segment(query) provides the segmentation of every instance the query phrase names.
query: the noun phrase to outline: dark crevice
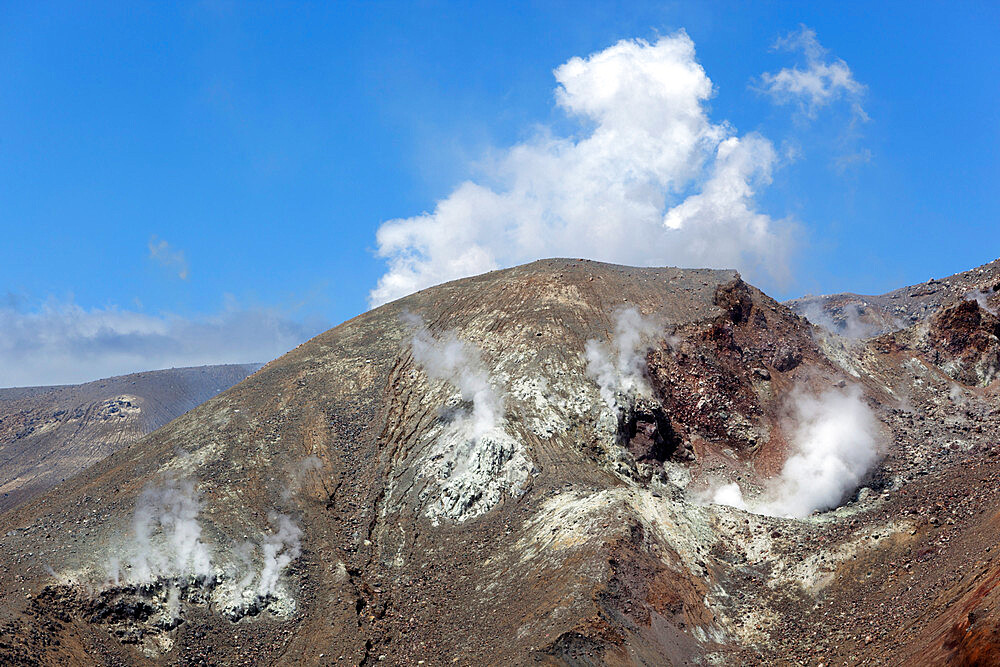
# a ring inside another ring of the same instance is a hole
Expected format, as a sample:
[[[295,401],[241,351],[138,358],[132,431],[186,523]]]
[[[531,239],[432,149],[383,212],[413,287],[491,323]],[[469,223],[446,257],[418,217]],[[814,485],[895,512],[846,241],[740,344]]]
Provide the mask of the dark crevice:
[[[618,433],[619,443],[630,451],[637,462],[660,464],[671,458],[690,460],[694,458],[693,452],[673,428],[661,405],[649,399],[639,399],[631,406],[620,411]]]

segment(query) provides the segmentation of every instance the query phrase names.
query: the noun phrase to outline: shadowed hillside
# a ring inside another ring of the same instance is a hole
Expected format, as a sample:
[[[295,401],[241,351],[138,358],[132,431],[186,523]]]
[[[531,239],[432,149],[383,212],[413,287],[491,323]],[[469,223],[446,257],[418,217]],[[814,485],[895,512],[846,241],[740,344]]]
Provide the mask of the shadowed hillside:
[[[0,513],[26,500],[84,469],[114,451],[136,440],[240,381],[259,368],[259,363],[160,370],[109,378],[79,385],[0,389]]]
[[[634,268],[576,260],[548,260],[436,286],[361,315],[305,343],[222,394],[0,518],[0,661],[121,664],[654,664],[984,664],[996,659],[1000,570],[996,544],[1000,483],[998,384],[988,373],[995,340],[994,294],[969,304],[958,295],[927,307],[935,312],[892,333],[856,341],[818,328],[728,271]]]

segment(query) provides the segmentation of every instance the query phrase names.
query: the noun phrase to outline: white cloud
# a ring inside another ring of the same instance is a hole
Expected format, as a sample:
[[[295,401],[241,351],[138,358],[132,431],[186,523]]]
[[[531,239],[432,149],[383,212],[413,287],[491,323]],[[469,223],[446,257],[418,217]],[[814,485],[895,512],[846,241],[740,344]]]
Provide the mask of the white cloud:
[[[244,309],[231,302],[218,314],[194,319],[171,315],[151,315],[117,308],[85,309],[73,303],[49,302],[37,310],[29,311],[0,305],[0,387],[77,383],[121,374],[161,368],[227,363],[266,362],[293,348],[322,328],[296,323],[278,311],[256,308]]]
[[[849,103],[854,114],[859,120],[869,120],[860,103],[866,88],[855,79],[851,70],[844,60],[830,57],[828,51],[821,46],[814,31],[802,25],[799,30],[780,39],[774,44],[775,49],[802,53],[805,59],[804,68],[796,67],[782,69],[776,73],[764,73],[761,78],[762,89],[780,104],[797,104],[809,117],[814,117],[819,109],[841,99]]]
[[[177,277],[183,280],[187,280],[189,275],[189,265],[183,250],[178,250],[170,245],[166,240],[158,240],[155,235],[150,238],[148,243],[149,253],[149,258],[163,266],[169,270],[176,271]]]
[[[463,182],[430,213],[386,222],[377,231],[378,255],[387,259],[388,269],[369,296],[373,306],[443,281],[548,256],[584,257],[625,264],[732,267],[780,281],[787,277],[791,226],[755,210],[754,191],[767,184],[777,159],[772,143],[757,134],[739,137],[727,122],[712,123],[705,108],[714,88],[696,58],[693,41],[683,31],[651,43],[626,40],[586,58],[573,58],[555,70],[557,103],[580,127],[573,137],[557,137],[550,128],[540,128],[532,138],[494,155],[484,167],[482,182]]]

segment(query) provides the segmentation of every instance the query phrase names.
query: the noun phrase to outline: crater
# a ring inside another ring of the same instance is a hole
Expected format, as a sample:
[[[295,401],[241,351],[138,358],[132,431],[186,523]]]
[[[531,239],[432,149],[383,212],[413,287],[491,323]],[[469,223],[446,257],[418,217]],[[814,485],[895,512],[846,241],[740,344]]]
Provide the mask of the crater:
[[[631,452],[637,462],[660,464],[671,458],[682,460],[694,460],[694,454],[689,444],[680,437],[672,426],[662,406],[650,399],[639,398],[630,406],[619,412],[618,438],[620,444]]]

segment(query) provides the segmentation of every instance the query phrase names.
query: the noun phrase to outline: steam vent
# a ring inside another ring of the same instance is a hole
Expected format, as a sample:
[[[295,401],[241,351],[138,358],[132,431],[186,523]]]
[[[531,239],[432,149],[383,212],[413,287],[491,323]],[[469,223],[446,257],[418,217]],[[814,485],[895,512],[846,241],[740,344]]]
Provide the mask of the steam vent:
[[[111,455],[71,466],[78,449],[54,447],[37,465],[63,465],[59,479],[6,501],[0,520],[0,664],[547,665],[1000,664],[1000,381],[1000,262],[880,296],[835,295],[778,303],[731,271],[628,267],[555,258],[441,285],[374,309],[312,339],[152,433],[116,438]],[[0,467],[21,427],[0,413]]]

